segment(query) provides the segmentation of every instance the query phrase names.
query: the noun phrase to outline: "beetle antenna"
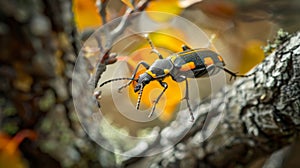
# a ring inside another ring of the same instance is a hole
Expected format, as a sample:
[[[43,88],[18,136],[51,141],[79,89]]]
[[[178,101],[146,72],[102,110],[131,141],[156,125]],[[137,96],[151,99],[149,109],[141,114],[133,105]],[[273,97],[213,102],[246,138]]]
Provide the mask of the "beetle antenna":
[[[144,86],[142,84],[139,92],[137,103],[136,106],[137,111],[139,109],[140,105],[140,103],[143,91]]]
[[[163,57],[155,47],[152,41],[149,37],[149,34],[145,34],[144,36],[148,42],[152,50],[151,49],[151,53],[154,53],[158,55],[159,59],[163,59]]]
[[[106,84],[112,82],[122,80],[126,80],[137,81],[137,79],[131,78],[127,78],[123,77],[125,78],[117,78],[108,80],[102,83],[101,83],[99,87],[101,87]]]

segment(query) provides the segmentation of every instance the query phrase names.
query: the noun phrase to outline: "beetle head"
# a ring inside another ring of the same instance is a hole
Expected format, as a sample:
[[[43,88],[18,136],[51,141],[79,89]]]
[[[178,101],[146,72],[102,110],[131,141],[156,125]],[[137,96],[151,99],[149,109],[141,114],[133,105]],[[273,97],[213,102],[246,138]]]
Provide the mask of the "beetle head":
[[[142,89],[142,87],[143,87],[149,83],[152,79],[152,78],[148,73],[144,73],[140,75],[138,79],[137,84],[134,89],[134,92],[136,92]]]

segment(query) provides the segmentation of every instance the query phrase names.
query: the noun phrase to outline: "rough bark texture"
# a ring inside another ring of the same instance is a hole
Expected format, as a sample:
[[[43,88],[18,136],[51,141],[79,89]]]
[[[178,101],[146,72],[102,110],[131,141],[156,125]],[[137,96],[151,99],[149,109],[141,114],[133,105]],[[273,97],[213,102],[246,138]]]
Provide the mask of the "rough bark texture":
[[[200,104],[197,112],[197,118],[189,133],[170,151],[162,154],[149,161],[149,158],[140,159],[151,167],[238,167],[248,165],[253,161],[268,155],[296,141],[300,126],[300,39],[300,34],[299,32],[290,37],[282,38],[280,43],[275,51],[271,53],[268,57],[252,71],[253,75],[250,77],[237,80],[232,86],[227,86],[209,100]],[[213,133],[206,141],[202,142],[201,138],[206,136],[200,130],[206,130],[210,128],[210,124],[204,125],[205,119],[214,124],[213,120],[219,116],[219,114],[223,115]],[[163,133],[167,134],[171,137],[177,134],[177,130],[186,124],[180,123],[169,127]],[[134,167],[139,162],[131,163],[129,159],[124,165],[129,165]],[[169,139],[161,139],[162,142]]]
[[[28,160],[31,167],[115,167],[114,156],[101,148],[87,137],[76,116],[71,97],[71,77],[78,48],[72,22],[71,5],[70,0],[29,0],[25,1],[15,0],[0,1],[0,41],[1,45],[0,70],[0,121],[1,130],[13,136],[19,131],[25,129],[34,130],[38,135],[38,139],[34,141],[25,140],[20,147],[24,157]],[[300,79],[300,33],[296,33],[292,38],[286,40],[256,68],[253,76],[236,81],[232,86],[225,87],[221,92],[205,102],[201,103],[196,113],[197,119],[191,130],[180,143],[171,150],[147,162],[147,166],[160,167],[236,167],[246,165],[256,159],[269,154],[295,141],[299,129],[300,117],[299,113]],[[199,140],[203,135],[198,131],[209,128],[209,126],[203,127],[204,120],[212,120],[222,111],[223,116],[219,123],[215,132],[204,143]],[[181,120],[177,127],[174,123],[163,131],[158,142],[166,142],[186,125],[187,120]],[[140,162],[131,163],[130,159],[123,164],[137,166]],[[93,98],[84,98],[85,101],[91,103]],[[150,145],[158,148],[164,146],[161,144]],[[85,106],[85,108],[92,108],[92,106]],[[85,76],[77,80],[87,78]]]
[[[71,84],[72,74],[79,42],[75,40],[77,36],[74,31],[71,0],[27,0],[25,1],[15,0],[9,1],[0,1],[0,50],[1,54],[0,63],[0,121],[1,131],[8,133],[13,136],[22,129],[29,129],[35,131],[39,137],[34,141],[26,140],[19,146],[24,156],[29,162],[29,167],[100,167],[104,165],[108,167],[114,165],[114,155],[102,149],[88,137],[82,129],[75,113],[71,95]]]

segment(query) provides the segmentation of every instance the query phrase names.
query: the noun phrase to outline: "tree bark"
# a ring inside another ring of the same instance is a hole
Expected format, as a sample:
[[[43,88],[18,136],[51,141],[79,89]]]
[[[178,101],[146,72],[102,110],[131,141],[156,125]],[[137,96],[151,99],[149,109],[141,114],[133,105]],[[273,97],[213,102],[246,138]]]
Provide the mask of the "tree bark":
[[[201,103],[195,112],[197,118],[188,134],[176,145],[169,151],[161,154],[152,158],[131,158],[123,162],[124,166],[133,167],[139,164],[145,164],[149,167],[243,167],[250,164],[257,159],[265,157],[278,150],[295,142],[299,133],[300,123],[300,32],[289,36],[279,36],[276,50],[266,57],[264,61],[253,69],[249,74],[254,74],[247,78],[241,78],[234,82],[232,86],[226,86],[220,92],[204,102]],[[164,142],[170,140],[174,136],[178,134],[178,130],[182,130],[186,125],[183,120],[182,123],[173,124],[162,131],[159,142]],[[217,126],[211,136],[206,137],[205,133],[217,123],[213,122],[221,115],[221,119],[216,121],[218,121]],[[161,147],[162,145],[158,143],[155,147]]]
[[[44,0],[46,1],[32,0],[23,1],[15,0],[9,1],[0,1],[0,41],[1,45],[0,72],[1,77],[0,80],[0,121],[1,131],[5,132],[13,136],[18,132],[25,129],[33,130],[39,137],[33,141],[26,140],[21,143],[20,148],[30,167],[113,167],[115,162],[113,154],[103,150],[86,135],[79,122],[76,115],[72,100],[71,91],[71,82],[76,56],[79,50],[79,42],[76,40],[77,36],[73,22],[72,5],[70,0]]]
[[[31,0],[24,1],[12,0],[10,1],[0,1],[0,41],[1,45],[0,70],[0,122],[1,130],[13,136],[19,131],[25,129],[34,130],[38,135],[38,139],[34,141],[24,141],[20,147],[21,151],[31,167],[116,167],[113,154],[104,150],[87,137],[76,116],[71,95],[71,81],[74,64],[79,48],[72,18],[71,5],[70,0],[47,0],[43,1]],[[256,159],[260,158],[294,142],[299,130],[300,117],[299,113],[300,71],[300,32],[291,37],[284,39],[277,49],[252,71],[254,75],[248,78],[239,79],[231,86],[227,86],[216,95],[200,104],[195,112],[196,120],[188,134],[171,150],[153,158],[139,158],[149,166],[158,167],[235,167],[247,165]],[[157,144],[151,145],[154,149],[164,146],[159,142],[167,142],[175,136],[185,127],[187,120],[180,120],[178,124],[173,124],[162,131]],[[221,113],[222,117],[217,126],[216,131],[206,140],[202,142],[201,138],[206,137],[201,130],[208,130],[211,125],[204,125],[204,121],[214,124],[213,119],[218,118]],[[136,166],[142,162],[132,162],[133,158],[124,161],[124,166]],[[87,102],[93,102],[92,97],[82,97]],[[78,80],[87,78],[89,74],[83,74]],[[94,106],[87,106],[84,108],[91,108]],[[188,112],[183,111],[184,115]]]

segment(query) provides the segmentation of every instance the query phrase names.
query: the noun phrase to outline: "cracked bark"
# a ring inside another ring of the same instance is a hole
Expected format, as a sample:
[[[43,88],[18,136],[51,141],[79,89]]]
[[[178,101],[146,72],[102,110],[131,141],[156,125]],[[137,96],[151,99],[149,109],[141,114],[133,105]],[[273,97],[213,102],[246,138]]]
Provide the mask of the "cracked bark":
[[[104,150],[88,137],[82,129],[75,112],[71,94],[71,82],[73,70],[76,58],[76,54],[79,50],[79,42],[76,40],[77,36],[75,28],[73,24],[72,9],[72,5],[70,0],[47,0],[43,1],[33,0],[24,1],[12,0],[12,1],[0,1],[0,41],[1,45],[0,70],[0,120],[1,132],[5,132],[12,136],[24,129],[29,129],[34,131],[39,137],[35,140],[26,140],[21,143],[19,148],[23,155],[28,161],[30,167],[112,167],[115,163],[113,154]],[[89,107],[85,107],[85,110],[93,110]],[[87,101],[90,99],[85,97]]]
[[[139,158],[141,162],[132,162],[134,158],[129,159],[124,162],[124,166],[132,167],[142,163],[152,167],[244,167],[257,159],[262,158],[296,141],[300,126],[300,39],[300,33],[298,32],[292,36],[283,40],[276,50],[266,57],[264,61],[252,70],[253,76],[246,78],[241,78],[234,82],[232,86],[227,86],[209,100],[199,104],[199,110],[195,111],[197,118],[189,133],[171,150],[153,158]],[[208,123],[213,123],[213,120],[219,116],[218,114],[223,115],[213,133],[203,143],[200,138],[205,136],[201,130],[208,130],[210,124],[204,126],[204,121],[208,119]],[[184,127],[185,123],[178,123],[168,127],[164,133],[171,137],[176,134],[176,130],[180,130],[180,127]],[[161,142],[169,139],[161,133]]]

